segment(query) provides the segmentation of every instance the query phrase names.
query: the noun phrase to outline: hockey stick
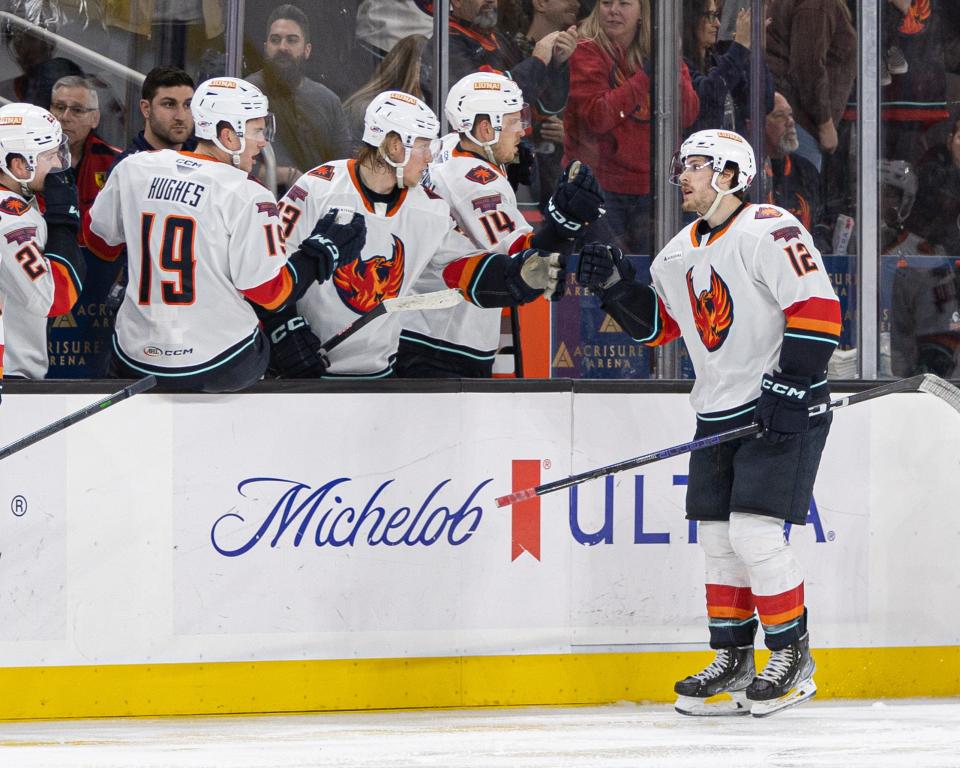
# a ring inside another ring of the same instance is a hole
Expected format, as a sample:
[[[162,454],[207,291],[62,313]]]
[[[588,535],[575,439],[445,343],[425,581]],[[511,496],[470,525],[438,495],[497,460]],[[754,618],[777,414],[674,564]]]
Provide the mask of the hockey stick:
[[[377,318],[387,314],[404,311],[450,308],[463,301],[463,297],[459,289],[452,288],[444,290],[421,294],[386,299],[371,310],[358,318],[349,326],[336,334],[322,344],[322,352],[328,352]]]
[[[502,496],[495,500],[498,508],[567,488],[590,480],[657,462],[664,459],[714,446],[732,440],[758,435],[760,430],[757,423],[737,428],[588,471],[562,479]],[[932,374],[923,374],[896,381],[836,399],[830,402],[811,407],[809,413],[811,417],[821,415],[851,405],[875,399],[892,393],[923,392],[936,396],[960,413],[960,389]]]
[[[103,410],[121,401],[152,388],[158,383],[155,375],[149,375],[144,378],[138,380],[115,393],[90,404],[19,439],[0,449],[0,461],[15,453]]]

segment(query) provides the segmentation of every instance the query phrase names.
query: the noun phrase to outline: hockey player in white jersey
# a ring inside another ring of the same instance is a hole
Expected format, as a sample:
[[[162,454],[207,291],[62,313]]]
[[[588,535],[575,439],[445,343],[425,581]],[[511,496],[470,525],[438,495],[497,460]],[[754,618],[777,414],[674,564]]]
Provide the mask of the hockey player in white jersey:
[[[47,318],[67,313],[77,301],[87,267],[76,242],[80,222],[76,187],[71,169],[69,148],[59,123],[47,110],[28,104],[8,104],[0,108],[0,296],[5,324],[6,352],[5,369],[8,376],[43,379],[48,369]],[[44,214],[39,211],[38,193],[44,197]]]
[[[268,190],[249,175],[255,158],[273,135],[273,118],[266,98],[257,88],[240,79],[225,77],[206,81],[195,92],[191,105],[199,147],[195,153],[168,150],[132,155],[114,169],[91,211],[93,233],[110,245],[127,243],[129,280],[117,317],[114,338],[114,365],[119,376],[136,377],[153,373],[167,390],[223,392],[242,390],[262,377],[268,363],[269,347],[250,301],[271,312],[292,303],[312,282],[329,278],[335,265],[357,255],[351,245],[359,236],[354,227],[327,220],[308,234],[289,260],[286,255],[276,200]]]
[[[389,314],[359,331],[330,352],[328,361],[321,360],[320,340],[329,338],[386,299],[409,295],[422,272],[430,266],[441,270],[444,286],[460,288],[466,300],[483,307],[502,307],[531,301],[543,294],[562,292],[563,258],[529,247],[513,256],[477,248],[456,227],[446,203],[419,184],[436,148],[439,123],[430,109],[419,99],[399,91],[379,94],[366,110],[363,143],[356,158],[323,164],[301,177],[280,202],[288,247],[297,247],[316,222],[336,210],[352,210],[362,214],[366,224],[366,242],[359,260],[337,268],[331,281],[310,287],[297,306],[315,335],[315,365],[304,364],[283,375],[367,378],[392,376],[400,329],[396,314]],[[290,321],[302,325],[305,320],[296,318]]]
[[[698,520],[698,538],[706,557],[706,593],[710,646],[718,652],[709,667],[675,684],[677,711],[691,715],[742,714],[767,715],[815,695],[802,572],[784,536],[783,523],[805,524],[816,473],[831,421],[830,415],[809,418],[808,407],[829,400],[826,365],[838,342],[841,324],[840,305],[810,233],[785,208],[745,203],[746,191],[756,171],[750,145],[736,133],[708,129],[689,136],[675,159],[674,179],[682,191],[684,211],[700,215],[661,250],[651,266],[652,285],[639,283],[630,264],[615,247],[589,245],[582,250],[577,279],[600,296],[602,306],[637,340],[655,346],[683,336],[697,375],[690,399],[697,413],[697,438],[756,421],[763,436],[725,443],[691,454],[686,502],[687,519]],[[760,674],[755,673],[753,647],[757,613],[772,657]],[[709,703],[705,700],[719,693],[731,693],[732,701]]]
[[[572,180],[563,173],[543,224],[535,235],[517,206],[516,196],[507,178],[506,166],[516,161],[519,143],[530,123],[518,84],[501,74],[480,72],[465,76],[450,89],[445,104],[445,117],[455,132],[452,139],[444,138],[444,147],[454,144],[441,158],[436,158],[429,168],[428,184],[448,205],[457,224],[478,248],[512,255],[531,247],[556,252],[582,232],[585,225],[599,217],[603,200],[599,186],[585,165]],[[398,375],[406,377],[490,377],[500,338],[501,311],[464,303],[447,312],[414,311],[404,315],[396,369]],[[432,265],[425,270],[414,289],[420,294],[445,288],[442,269]]]

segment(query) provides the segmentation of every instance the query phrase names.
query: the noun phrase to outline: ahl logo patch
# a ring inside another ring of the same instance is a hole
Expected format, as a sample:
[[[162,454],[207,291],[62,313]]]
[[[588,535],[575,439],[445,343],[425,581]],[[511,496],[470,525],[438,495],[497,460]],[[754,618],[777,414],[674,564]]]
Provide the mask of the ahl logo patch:
[[[1,201],[0,202],[0,212],[16,216],[23,216],[29,209],[29,205],[19,198],[13,197],[8,197]]]
[[[35,238],[37,230],[37,228],[33,226],[27,226],[5,233],[5,236],[7,243],[14,243],[21,244]]]
[[[329,165],[323,165],[310,171],[308,175],[329,181],[333,179],[335,171],[334,167]]]
[[[485,166],[476,166],[467,173],[465,177],[466,178],[479,184],[484,185],[491,183],[497,178],[497,174],[489,168]]]
[[[795,226],[788,226],[776,230],[770,234],[774,241],[782,239],[786,242],[788,242],[793,239],[801,239],[801,232],[799,227]]]

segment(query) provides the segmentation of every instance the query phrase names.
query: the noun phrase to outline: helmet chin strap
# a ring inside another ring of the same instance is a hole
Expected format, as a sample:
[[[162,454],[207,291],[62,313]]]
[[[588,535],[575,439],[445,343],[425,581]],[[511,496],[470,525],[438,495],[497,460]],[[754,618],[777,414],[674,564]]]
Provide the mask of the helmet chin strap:
[[[495,134],[493,141],[484,142],[475,137],[471,131],[466,132],[467,138],[474,143],[483,148],[484,154],[487,160],[495,166],[499,164],[495,157],[492,147],[500,140],[501,129],[494,128]]]
[[[240,159],[245,147],[245,138],[241,135],[237,134],[240,141],[240,146],[238,150],[233,150],[229,149],[221,143],[218,137],[214,135],[213,144],[226,154],[230,155],[232,164],[235,167],[239,167]]]
[[[386,163],[395,169],[396,179],[398,187],[402,189],[406,187],[403,177],[405,168],[409,161],[412,153],[411,148],[405,147],[404,159],[402,163],[396,163],[389,157],[383,149],[383,144],[379,149],[379,154]]]
[[[717,194],[714,200],[706,212],[707,213],[702,214],[702,218],[708,220],[717,210],[725,196],[739,190],[735,189],[725,190],[720,189],[717,184],[719,173],[715,172],[711,181],[711,188],[715,190]]]

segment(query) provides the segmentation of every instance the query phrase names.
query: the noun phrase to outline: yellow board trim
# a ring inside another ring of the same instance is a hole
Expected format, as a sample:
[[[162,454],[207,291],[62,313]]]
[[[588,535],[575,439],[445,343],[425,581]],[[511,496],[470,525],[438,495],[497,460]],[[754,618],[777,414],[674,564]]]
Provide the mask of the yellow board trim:
[[[598,704],[622,700],[660,702],[674,701],[673,682],[710,663],[711,652],[651,652],[623,654],[577,654],[309,661],[285,661],[0,668],[0,720],[96,717],[225,714],[384,709],[578,704]],[[850,649],[816,649],[818,698],[877,698],[960,695],[960,646]],[[766,662],[766,653],[758,653],[758,666]]]

